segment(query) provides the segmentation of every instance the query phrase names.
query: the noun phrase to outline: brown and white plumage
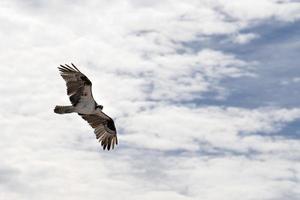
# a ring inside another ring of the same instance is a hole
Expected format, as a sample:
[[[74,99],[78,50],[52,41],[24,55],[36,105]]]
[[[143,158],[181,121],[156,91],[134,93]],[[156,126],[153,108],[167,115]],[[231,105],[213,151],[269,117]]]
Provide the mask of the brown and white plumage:
[[[116,132],[112,130],[115,130],[115,126],[113,120],[109,117],[107,115],[107,118],[101,117],[100,117],[97,115],[82,115],[82,118],[88,122],[93,129],[94,127],[94,132],[96,136],[97,140],[98,138],[100,143],[101,140],[101,144],[105,150],[106,146],[109,151],[111,147],[113,150],[115,143],[117,146],[118,142]]]
[[[66,81],[67,91],[67,93],[73,106],[77,105],[79,101],[81,96],[85,96],[88,97],[93,98],[92,93],[91,87],[92,85],[91,81],[82,73],[77,69],[75,65],[72,64],[73,67],[70,67],[70,66],[66,64],[66,66],[61,65],[59,68],[58,66],[58,68],[61,73],[62,78]]]
[[[92,84],[90,80],[81,72],[80,72],[76,66],[72,64],[72,67],[66,64],[65,66],[61,65],[58,69],[59,69],[61,75],[66,82],[67,89],[67,93],[71,102],[72,106],[56,106],[53,112],[60,114],[73,113],[73,112],[77,113],[85,120],[94,128],[94,132],[97,138],[103,147],[104,151],[106,149],[108,150],[113,149],[116,144],[118,144],[117,133],[114,122],[111,118],[102,111],[103,106],[97,104],[93,97],[92,92]]]

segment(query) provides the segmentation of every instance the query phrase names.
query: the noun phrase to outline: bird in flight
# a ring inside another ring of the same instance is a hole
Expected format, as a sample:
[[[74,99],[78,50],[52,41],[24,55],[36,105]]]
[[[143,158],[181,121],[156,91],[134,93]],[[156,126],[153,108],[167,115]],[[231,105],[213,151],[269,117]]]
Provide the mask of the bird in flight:
[[[57,105],[53,111],[58,114],[77,113],[85,120],[89,123],[92,128],[94,128],[94,132],[97,138],[103,147],[103,150],[108,149],[106,150],[114,149],[114,146],[118,144],[117,133],[114,122],[109,116],[102,112],[103,106],[97,104],[93,97],[92,92],[92,84],[90,80],[81,72],[78,69],[73,63],[72,66],[65,64],[65,66],[61,65],[58,68],[62,77],[66,82],[67,90],[68,95],[72,105],[66,106],[61,106]]]

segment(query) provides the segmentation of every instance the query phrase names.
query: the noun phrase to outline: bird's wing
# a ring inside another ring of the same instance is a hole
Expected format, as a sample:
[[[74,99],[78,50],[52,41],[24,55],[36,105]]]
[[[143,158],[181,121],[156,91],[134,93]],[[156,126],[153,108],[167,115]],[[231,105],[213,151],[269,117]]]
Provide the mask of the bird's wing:
[[[93,129],[94,127],[94,132],[97,138],[103,147],[104,151],[107,147],[107,150],[114,149],[114,146],[118,144],[117,135],[117,133],[114,122],[109,116],[102,112],[101,113],[89,115],[79,114],[82,118],[88,122]]]
[[[72,64],[72,66],[65,64],[65,66],[61,65],[58,68],[62,77],[66,82],[67,89],[67,93],[73,106],[77,106],[76,105],[80,100],[81,96],[85,96],[88,97],[93,98],[92,93],[92,88],[91,90],[92,85],[91,81],[82,73],[78,70],[74,64]]]

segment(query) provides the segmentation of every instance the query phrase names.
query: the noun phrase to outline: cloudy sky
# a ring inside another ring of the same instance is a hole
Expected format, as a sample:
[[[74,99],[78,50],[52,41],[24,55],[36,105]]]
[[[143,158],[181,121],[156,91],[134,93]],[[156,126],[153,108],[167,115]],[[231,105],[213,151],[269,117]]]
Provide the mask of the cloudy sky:
[[[90,0],[86,1],[56,0],[1,0],[0,5],[0,94],[0,123],[1,127],[0,154],[0,199],[17,200],[51,200],[55,199],[78,200],[85,199],[138,200],[142,199],[203,200],[295,200],[300,199],[300,57],[300,2],[296,0],[169,0],[164,1],[148,0]],[[54,105],[69,105],[64,82],[57,71],[58,65],[72,62],[93,81],[93,94],[99,104],[104,104],[104,111],[115,119],[118,131],[119,145],[112,151],[103,151],[96,140],[91,127],[77,115],[57,115],[53,113]]]

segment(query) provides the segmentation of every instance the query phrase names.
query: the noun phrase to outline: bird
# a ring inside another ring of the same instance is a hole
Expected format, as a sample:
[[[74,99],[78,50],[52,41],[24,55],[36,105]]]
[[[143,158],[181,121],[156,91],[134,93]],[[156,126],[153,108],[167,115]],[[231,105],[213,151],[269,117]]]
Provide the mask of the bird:
[[[71,62],[72,67],[66,64],[58,67],[60,74],[66,83],[67,89],[67,94],[69,98],[72,105],[65,106],[57,105],[55,106],[54,111],[55,113],[60,114],[76,113],[81,116],[84,120],[88,122],[93,129],[97,139],[101,144],[103,150],[107,150],[114,149],[114,146],[118,144],[117,131],[113,119],[103,112],[103,105],[99,105],[95,100],[92,93],[92,82]]]

